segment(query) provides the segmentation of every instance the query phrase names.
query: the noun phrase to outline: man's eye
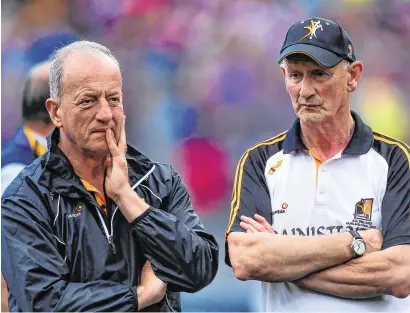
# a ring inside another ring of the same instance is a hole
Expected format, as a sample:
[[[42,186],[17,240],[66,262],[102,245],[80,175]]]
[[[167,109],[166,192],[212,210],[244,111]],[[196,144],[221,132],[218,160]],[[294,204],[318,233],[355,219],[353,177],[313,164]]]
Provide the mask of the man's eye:
[[[82,104],[87,105],[92,103],[94,101],[91,99],[84,99],[79,103]]]
[[[293,72],[291,73],[290,74],[290,78],[293,79],[299,79],[301,75],[299,74],[301,73]]]
[[[323,71],[315,71],[311,74],[314,74],[312,75],[319,78],[324,77],[328,75]]]
[[[110,100],[108,101],[110,105],[115,106],[120,106],[121,104],[121,98],[119,97],[113,97],[108,99]]]

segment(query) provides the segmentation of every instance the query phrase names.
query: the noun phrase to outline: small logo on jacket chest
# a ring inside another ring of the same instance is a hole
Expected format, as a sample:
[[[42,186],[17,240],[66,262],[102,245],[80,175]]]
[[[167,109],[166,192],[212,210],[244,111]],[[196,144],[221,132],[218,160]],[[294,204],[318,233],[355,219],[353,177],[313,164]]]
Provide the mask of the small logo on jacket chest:
[[[77,205],[75,209],[75,213],[69,214],[67,217],[68,219],[77,217],[81,216],[82,211],[84,207],[84,205],[85,204],[81,203]]]

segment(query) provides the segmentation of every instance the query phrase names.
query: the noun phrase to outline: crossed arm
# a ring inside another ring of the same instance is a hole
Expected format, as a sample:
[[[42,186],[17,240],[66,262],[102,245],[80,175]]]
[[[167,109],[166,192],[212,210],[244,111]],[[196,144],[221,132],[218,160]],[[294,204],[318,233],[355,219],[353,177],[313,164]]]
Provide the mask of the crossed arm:
[[[229,257],[237,279],[245,280],[252,279],[270,282],[292,282],[300,286],[319,292],[341,297],[353,299],[358,298],[369,298],[385,294],[389,294],[402,299],[410,294],[410,245],[399,245],[380,251],[381,242],[378,242],[377,230],[368,230],[360,233],[367,243],[369,252],[357,259],[352,259],[350,248],[352,238],[349,233],[341,233],[324,236],[308,237],[285,236],[273,234],[271,227],[262,217],[251,219],[243,216],[241,226],[247,233],[234,232],[228,235]]]
[[[293,282],[301,286],[316,291],[350,299],[370,298],[385,294],[392,295],[399,298],[406,298],[410,293],[410,245],[399,245],[384,250],[366,254],[359,258],[351,260],[343,264],[308,275]]]

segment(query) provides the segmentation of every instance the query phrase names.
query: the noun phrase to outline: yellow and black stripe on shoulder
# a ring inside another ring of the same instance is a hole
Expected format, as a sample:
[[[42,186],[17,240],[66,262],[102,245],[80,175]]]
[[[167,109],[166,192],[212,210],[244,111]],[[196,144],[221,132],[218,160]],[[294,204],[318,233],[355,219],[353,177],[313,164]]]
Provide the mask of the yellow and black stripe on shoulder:
[[[403,158],[407,158],[408,165],[410,170],[410,147],[405,143],[401,141],[380,133],[378,132],[373,132],[374,136],[374,141],[373,148],[380,154],[385,158],[389,165],[394,165],[390,163],[398,159],[392,157],[394,153],[399,153],[403,155]]]
[[[241,192],[244,168],[245,163],[252,153],[253,162],[261,165],[260,171],[260,175],[264,176],[264,169],[267,161],[271,156],[280,151],[283,150],[283,142],[286,137],[287,131],[285,131],[271,138],[256,144],[251,147],[243,154],[238,163],[235,174],[231,205],[229,220],[225,235],[225,240],[229,233],[235,220],[240,205],[241,199]]]
[[[410,148],[406,143],[377,132],[373,132],[374,140],[372,148],[386,160],[388,167],[387,179],[384,193],[381,205],[383,224],[383,249],[398,245],[410,243],[410,152]]]

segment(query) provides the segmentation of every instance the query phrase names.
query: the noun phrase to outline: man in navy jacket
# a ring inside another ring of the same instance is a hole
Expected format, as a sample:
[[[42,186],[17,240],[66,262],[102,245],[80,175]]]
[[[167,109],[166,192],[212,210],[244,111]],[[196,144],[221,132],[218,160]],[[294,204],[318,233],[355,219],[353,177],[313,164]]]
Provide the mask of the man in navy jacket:
[[[218,264],[218,246],[214,238],[205,231],[191,204],[187,189],[177,172],[169,165],[153,162],[125,142],[125,118],[122,102],[122,79],[118,62],[106,47],[92,42],[80,41],[60,49],[56,54],[50,69],[50,90],[51,98],[47,100],[46,107],[56,128],[48,139],[48,152],[22,171],[4,193],[2,199],[2,257],[2,269],[10,291],[9,301],[22,311],[134,311],[138,310],[171,311],[181,309],[179,291],[196,292],[210,283],[216,275]]]

